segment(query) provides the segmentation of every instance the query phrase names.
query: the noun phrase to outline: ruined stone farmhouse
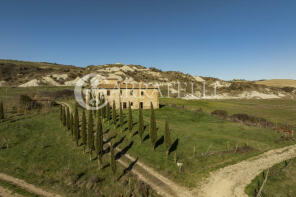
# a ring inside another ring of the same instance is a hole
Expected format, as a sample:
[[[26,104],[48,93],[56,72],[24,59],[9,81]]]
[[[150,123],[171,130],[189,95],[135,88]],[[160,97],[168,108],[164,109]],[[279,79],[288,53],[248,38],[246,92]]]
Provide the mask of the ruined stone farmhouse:
[[[146,109],[150,109],[150,103],[152,103],[154,108],[159,108],[159,95],[158,88],[150,84],[138,83],[133,83],[121,81],[117,79],[108,79],[103,81],[101,81],[98,86],[97,84],[96,89],[92,88],[92,94],[86,94],[86,102],[88,103],[90,100],[89,95],[91,95],[95,100],[98,104],[99,98],[103,96],[105,100],[109,102],[110,106],[112,106],[114,100],[117,108],[119,108],[121,102],[123,109],[128,108],[129,101],[132,109],[136,109],[141,108]]]

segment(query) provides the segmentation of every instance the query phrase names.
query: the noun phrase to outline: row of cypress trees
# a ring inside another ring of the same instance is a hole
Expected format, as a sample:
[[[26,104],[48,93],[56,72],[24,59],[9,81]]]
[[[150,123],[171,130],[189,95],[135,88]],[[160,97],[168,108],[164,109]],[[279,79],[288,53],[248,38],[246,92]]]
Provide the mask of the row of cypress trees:
[[[121,133],[123,133],[124,120],[123,113],[122,105],[120,102],[119,111],[119,122],[117,123],[117,114],[116,108],[115,101],[114,101],[111,109],[109,103],[104,107],[96,111],[88,111],[88,121],[86,117],[85,110],[82,111],[81,128],[79,122],[78,108],[75,107],[74,115],[70,113],[70,108],[61,106],[61,123],[70,131],[75,141],[77,146],[79,146],[79,141],[81,138],[83,149],[85,154],[86,148],[88,148],[90,155],[90,161],[92,157],[92,152],[95,150],[98,157],[98,164],[102,169],[103,143],[103,123],[105,119],[108,123],[110,127],[113,122],[114,128],[119,127]],[[149,134],[152,145],[154,150],[155,150],[157,139],[157,130],[155,114],[152,102],[150,108],[150,117]],[[138,110],[138,134],[140,138],[141,144],[143,141],[144,127],[143,112],[140,107]],[[170,147],[171,145],[171,141],[168,121],[166,119],[165,124],[164,141],[166,149],[166,155],[168,156]],[[131,104],[129,102],[128,109],[128,129],[130,136],[132,135],[133,125],[133,116],[131,108]],[[94,125],[93,114],[97,119],[97,125],[95,133],[93,129]],[[100,102],[104,102],[103,98]],[[115,158],[111,157],[111,161]]]
[[[77,106],[76,105],[74,115],[71,113],[69,108],[61,106],[60,109],[60,116],[61,124],[65,126],[68,131],[70,132],[75,141],[77,146],[79,146],[79,141],[81,138],[81,143],[83,146],[83,152],[86,153],[86,147],[89,151],[90,160],[92,160],[92,154],[94,150],[98,159],[98,165],[100,170],[103,166],[103,139],[102,110],[100,115],[99,111],[97,118],[96,131],[94,131],[94,125],[93,112],[88,110],[88,120],[86,117],[86,113],[84,109],[82,112],[81,125],[80,127],[79,115]],[[117,172],[116,171],[116,164],[113,147],[111,143],[110,148],[110,165],[113,173]]]
[[[154,149],[155,149],[157,140],[157,132],[156,119],[153,105],[151,102],[150,107],[150,117],[149,134],[153,148]],[[140,138],[141,144],[143,141],[144,128],[144,124],[142,108],[138,108],[138,134]],[[171,143],[170,133],[168,121],[166,119],[165,126],[164,139],[166,147],[166,155],[168,156]],[[131,107],[131,103],[129,103],[128,108],[128,121],[127,119],[129,135],[132,135],[133,125],[133,116]],[[119,126],[121,134],[123,131],[123,122],[124,122],[122,105],[120,102],[119,111]],[[116,108],[115,101],[113,101],[112,112],[112,120],[115,128],[117,127],[116,116]],[[107,115],[108,122],[110,119],[110,115]],[[108,106],[107,109],[109,108]]]
[[[98,115],[102,117],[103,122],[104,122],[104,118],[108,121],[109,126],[112,120],[114,127],[115,128],[119,127],[120,129],[121,135],[123,132],[124,120],[122,104],[120,101],[119,108],[119,115],[118,124],[117,122],[116,105],[114,100],[113,99],[112,110],[112,118],[111,116],[111,112],[109,103],[104,107],[99,110],[98,111]],[[157,140],[157,132],[156,119],[153,105],[154,104],[150,103],[150,117],[149,134],[153,148],[154,149],[155,149]],[[143,140],[144,128],[144,124],[142,108],[138,108],[138,134],[140,138],[141,144]],[[166,155],[168,155],[171,144],[170,132],[168,122],[166,119],[165,126],[164,138],[166,149]],[[128,129],[130,136],[132,135],[133,125],[133,116],[131,107],[131,103],[129,101],[128,110],[128,118],[127,122],[128,124]],[[100,101],[100,103],[104,103],[105,101],[103,97]]]

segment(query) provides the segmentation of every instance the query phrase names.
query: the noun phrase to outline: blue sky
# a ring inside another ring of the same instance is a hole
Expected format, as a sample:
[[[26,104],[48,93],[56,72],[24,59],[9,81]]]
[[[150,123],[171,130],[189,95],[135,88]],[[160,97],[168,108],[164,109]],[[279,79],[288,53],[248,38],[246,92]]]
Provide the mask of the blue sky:
[[[213,76],[225,79],[241,78],[248,79],[279,78],[296,78],[296,1],[292,0],[170,0],[88,0],[52,0],[48,1],[32,0],[21,1],[17,0],[1,0],[0,5],[1,10],[0,15],[0,58],[21,60],[54,62],[82,66],[121,62],[125,64],[139,64],[150,67],[155,67],[165,70],[177,70],[194,75]]]

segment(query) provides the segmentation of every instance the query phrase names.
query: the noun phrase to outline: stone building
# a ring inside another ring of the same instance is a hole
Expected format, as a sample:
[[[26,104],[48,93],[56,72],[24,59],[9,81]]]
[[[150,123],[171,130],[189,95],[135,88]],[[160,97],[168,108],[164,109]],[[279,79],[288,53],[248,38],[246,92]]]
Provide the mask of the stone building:
[[[150,109],[150,103],[152,103],[155,109],[159,108],[159,95],[158,88],[154,86],[146,84],[140,83],[128,83],[122,82],[117,79],[108,79],[98,84],[97,88],[91,90],[92,92],[92,96],[98,104],[99,97],[102,96],[109,102],[110,106],[112,106],[114,100],[118,109],[121,101],[123,109],[128,108],[129,101],[132,109],[138,109],[139,107],[145,109]],[[86,97],[86,103],[90,100],[89,95],[87,92]]]

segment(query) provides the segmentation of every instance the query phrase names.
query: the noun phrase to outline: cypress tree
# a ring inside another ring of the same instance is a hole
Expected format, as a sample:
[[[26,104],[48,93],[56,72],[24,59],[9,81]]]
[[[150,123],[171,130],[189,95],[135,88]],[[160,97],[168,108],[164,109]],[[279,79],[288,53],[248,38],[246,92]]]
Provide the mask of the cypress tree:
[[[97,110],[93,110],[93,115],[95,119],[97,115]]]
[[[60,123],[61,127],[63,124],[63,112],[64,114],[63,110],[63,107],[64,106],[60,105]]]
[[[70,111],[68,106],[67,109],[67,119],[66,117],[67,125],[67,129],[70,130],[71,126],[70,118],[71,116]]]
[[[119,111],[120,109],[119,114],[119,120],[120,128],[121,134],[123,131],[123,115],[122,104],[120,101],[120,107]]]
[[[70,119],[70,129],[72,137],[73,137],[74,129],[74,117],[72,113],[71,112]]]
[[[104,119],[106,116],[106,107],[104,106],[101,108],[102,112],[102,120],[104,123]],[[103,97],[102,102],[103,105],[105,101],[105,100]]]
[[[115,129],[116,127],[116,107],[114,99],[113,101],[112,114],[112,119],[114,126]]]
[[[128,129],[131,135],[132,135],[133,122],[132,117],[131,103],[129,101],[128,115]]]
[[[79,135],[79,119],[78,108],[76,105],[75,109],[74,120],[74,133],[76,144],[78,147]]]
[[[139,120],[138,127],[139,125],[138,130],[138,131],[140,138],[142,144],[143,139],[144,127],[143,117],[142,110],[139,106],[139,111],[138,115],[139,113],[139,117],[138,120],[139,118],[138,122]]]
[[[155,149],[155,144],[157,140],[157,134],[156,127],[155,116],[152,102],[151,101],[150,121],[150,137],[152,145],[153,145],[153,149]]]
[[[0,104],[0,119],[4,119],[4,108],[3,101],[1,101]]]
[[[110,106],[108,101],[106,108],[106,116],[109,126],[110,124]]]
[[[91,160],[93,148],[94,148],[94,138],[93,134],[94,136],[93,129],[93,121],[92,112],[93,111],[89,110],[88,126],[87,133],[87,142],[90,153],[90,160]]]
[[[98,163],[100,170],[102,167],[102,160],[103,144],[103,130],[102,126],[101,117],[98,117],[96,133],[96,153],[98,156]]]
[[[171,146],[171,142],[170,133],[168,121],[166,119],[165,124],[165,129],[164,138],[166,149],[166,156],[168,156],[170,147]]]
[[[97,112],[97,117],[101,117],[101,109],[98,109]]]
[[[63,109],[61,108],[63,108],[61,104],[60,106],[60,120],[62,123],[63,113]],[[0,111],[0,113],[1,113],[1,112]]]
[[[82,120],[81,131],[82,143],[84,147],[84,154],[85,152],[85,148],[87,144],[87,139],[86,124],[86,119],[85,110],[83,110],[82,116]]]
[[[65,107],[62,107],[63,111],[63,122],[62,120],[63,126],[66,126],[66,122],[67,124],[66,119],[66,111]]]
[[[113,173],[115,176],[116,171],[117,167],[116,169],[116,164],[114,150],[112,143],[111,142],[110,149],[110,165]]]

